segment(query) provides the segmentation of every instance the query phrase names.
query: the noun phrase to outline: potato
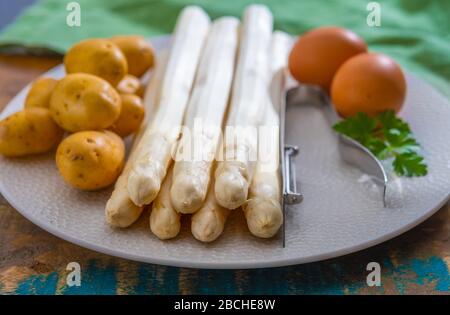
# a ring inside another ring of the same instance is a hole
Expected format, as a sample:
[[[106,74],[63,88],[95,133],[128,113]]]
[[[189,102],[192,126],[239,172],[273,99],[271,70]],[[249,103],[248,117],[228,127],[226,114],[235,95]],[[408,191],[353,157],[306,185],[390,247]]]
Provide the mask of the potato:
[[[36,107],[49,108],[50,98],[53,91],[58,81],[58,80],[51,78],[40,78],[33,82],[29,91],[26,97],[24,108],[29,108]]]
[[[55,88],[50,101],[50,111],[52,116],[56,123],[66,130],[72,132],[87,130],[98,130],[108,128],[118,119],[121,109],[121,101],[120,96],[114,88],[106,81],[93,75],[82,73],[77,73],[68,75],[59,81]]]
[[[114,133],[107,131],[84,131],[75,133],[64,139],[58,147],[56,154],[56,162],[58,170],[66,182],[79,189],[86,190],[96,190],[110,185],[114,182],[121,172],[124,164],[125,154],[125,148],[122,139]]]
[[[143,86],[138,78],[132,75],[126,75],[122,80],[116,87],[116,90],[121,94],[135,94],[139,96],[140,97],[142,97],[144,93],[144,88]]]
[[[141,98],[135,95],[131,94],[121,94],[122,106],[121,114],[116,122],[115,121],[110,130],[123,137],[125,137],[137,131],[139,128],[143,120],[145,115],[145,111],[143,103]]]
[[[67,73],[89,73],[100,77],[106,80],[114,86],[118,84],[127,73],[128,69],[127,61],[124,54],[122,52],[114,43],[106,39],[89,39],[80,42],[71,47],[65,56],[64,61],[65,68]]]
[[[128,73],[138,77],[142,76],[149,68],[153,67],[155,61],[155,57],[154,50],[150,44],[141,36],[133,35],[127,36],[115,36],[111,38],[111,41],[115,43],[122,51],[127,59],[128,67]]]
[[[0,121],[0,154],[9,157],[17,157],[32,154],[43,153],[49,151],[59,143],[63,135],[63,131],[52,119],[49,110],[45,108],[29,108],[18,112]]]

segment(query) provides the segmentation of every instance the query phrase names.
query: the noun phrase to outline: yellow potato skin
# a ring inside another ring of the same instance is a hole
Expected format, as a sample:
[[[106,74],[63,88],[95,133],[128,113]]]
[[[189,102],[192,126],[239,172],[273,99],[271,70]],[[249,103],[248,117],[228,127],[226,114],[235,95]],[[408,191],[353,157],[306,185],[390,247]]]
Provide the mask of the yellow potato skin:
[[[58,80],[51,78],[40,78],[33,82],[29,91],[26,98],[24,107],[27,108],[39,107],[44,108],[49,108],[49,106],[51,95],[58,81]]]
[[[154,50],[152,46],[141,36],[135,35],[123,35],[119,36],[115,36],[111,38],[111,41],[115,43],[122,51],[127,59],[128,67],[128,73],[138,77],[142,76],[148,69],[154,67],[155,57]]]
[[[141,98],[136,95],[130,94],[121,94],[122,106],[122,110],[118,120],[112,125],[113,126],[109,129],[122,137],[125,137],[137,131],[139,128],[144,118],[145,114],[145,109]]]
[[[89,73],[100,77],[108,81],[111,85],[116,86],[123,78],[128,71],[127,60],[119,47],[109,40],[105,39],[88,39],[80,42],[71,47],[64,58],[64,64],[67,73]]]
[[[144,88],[142,84],[138,78],[132,75],[127,74],[116,87],[116,90],[121,94],[135,94],[139,96],[139,97],[143,97],[144,92]]]
[[[124,144],[121,138],[115,134],[109,131],[81,131],[73,134],[63,140],[58,147],[56,154],[56,162],[58,170],[66,182],[76,188],[83,190],[97,190],[111,185],[121,173],[124,164],[125,156],[125,149]]]
[[[19,157],[34,154],[43,153],[49,151],[59,143],[63,135],[63,131],[52,119],[48,109],[44,108],[29,108],[18,112],[0,121],[0,154],[9,157]]]
[[[72,132],[87,130],[101,130],[109,127],[118,119],[121,109],[121,101],[120,96],[114,88],[106,81],[93,75],[82,73],[77,73],[68,75],[59,81],[52,94],[50,102],[50,112],[56,123],[66,130]]]

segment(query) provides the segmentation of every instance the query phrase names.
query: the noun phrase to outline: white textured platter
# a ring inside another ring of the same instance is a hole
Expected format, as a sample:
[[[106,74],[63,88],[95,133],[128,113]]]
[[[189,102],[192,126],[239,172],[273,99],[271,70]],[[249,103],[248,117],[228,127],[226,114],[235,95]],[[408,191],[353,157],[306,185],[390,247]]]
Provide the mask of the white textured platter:
[[[13,207],[38,226],[64,239],[99,252],[134,260],[167,265],[201,268],[246,268],[271,267],[311,262],[331,258],[360,250],[387,240],[404,232],[428,218],[445,203],[449,196],[450,186],[450,103],[428,85],[411,75],[407,75],[408,95],[401,116],[408,121],[423,149],[429,169],[427,177],[391,179],[388,189],[388,208],[383,208],[379,193],[366,183],[361,173],[340,160],[335,136],[327,124],[323,114],[312,108],[293,108],[288,115],[287,143],[295,143],[301,147],[301,153],[297,159],[297,177],[305,198],[302,204],[289,208],[286,223],[287,232],[286,248],[282,248],[280,237],[270,240],[263,240],[253,237],[248,231],[241,211],[234,211],[230,217],[223,235],[213,244],[204,244],[197,241],[190,235],[189,220],[184,220],[182,232],[175,240],[162,242],[151,234],[148,225],[149,212],[144,213],[140,220],[129,229],[117,230],[108,226],[104,219],[104,205],[112,189],[95,192],[81,192],[66,185],[58,173],[53,158],[54,153],[30,158],[16,159],[7,159],[0,157],[0,191]],[[0,117],[3,118],[21,108],[27,91],[26,87],[8,105]],[[154,38],[152,42],[156,49],[160,50],[168,46],[169,36]],[[63,66],[58,66],[45,75],[58,78],[63,76]]]

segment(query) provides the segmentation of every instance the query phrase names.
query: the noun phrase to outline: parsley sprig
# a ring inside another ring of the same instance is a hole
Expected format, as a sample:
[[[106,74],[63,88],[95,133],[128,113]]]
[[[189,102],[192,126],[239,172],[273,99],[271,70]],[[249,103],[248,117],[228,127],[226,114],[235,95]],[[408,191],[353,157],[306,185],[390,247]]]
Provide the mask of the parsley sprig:
[[[415,176],[423,176],[427,174],[427,166],[423,158],[418,152],[420,146],[414,138],[410,128],[408,124],[396,116],[394,111],[386,111],[371,117],[364,113],[359,113],[353,117],[348,118],[336,123],[333,127],[335,131],[354,139],[366,147],[378,158],[382,160],[389,159],[393,159],[393,169],[398,175],[410,177]]]

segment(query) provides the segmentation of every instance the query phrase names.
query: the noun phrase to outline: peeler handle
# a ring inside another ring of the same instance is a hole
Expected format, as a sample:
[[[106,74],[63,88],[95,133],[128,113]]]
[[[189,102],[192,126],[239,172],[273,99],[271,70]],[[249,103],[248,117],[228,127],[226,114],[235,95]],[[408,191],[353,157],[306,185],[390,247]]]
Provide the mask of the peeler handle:
[[[299,203],[303,200],[303,196],[297,190],[296,176],[295,165],[294,157],[298,154],[299,150],[298,146],[289,145],[285,145],[284,150],[284,168],[285,166],[284,175],[284,188],[285,186],[284,195],[284,202],[287,204],[295,204]]]

